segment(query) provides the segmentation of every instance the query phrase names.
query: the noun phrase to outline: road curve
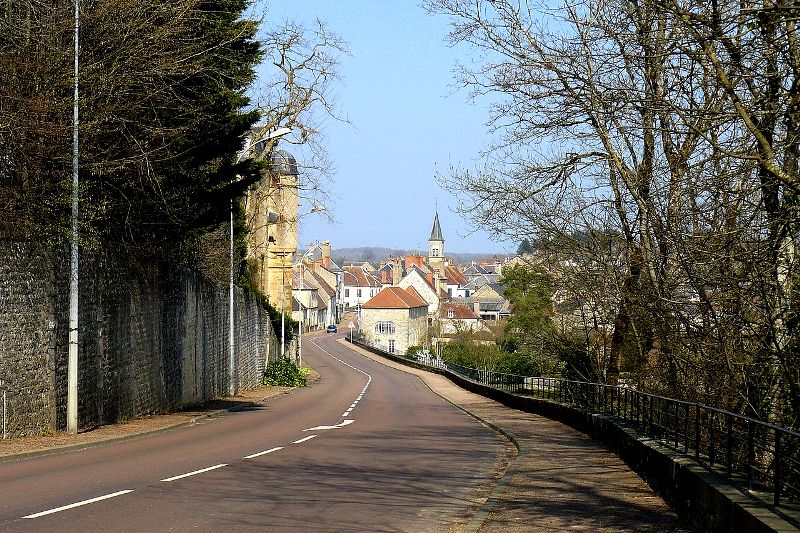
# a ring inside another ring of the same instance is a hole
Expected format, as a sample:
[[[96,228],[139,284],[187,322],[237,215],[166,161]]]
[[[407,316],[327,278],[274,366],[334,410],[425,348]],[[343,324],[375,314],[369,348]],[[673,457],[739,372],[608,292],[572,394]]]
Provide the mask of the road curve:
[[[272,399],[267,405],[133,441],[0,464],[0,529],[32,531],[73,530],[112,531],[226,530],[321,531],[445,531],[465,522],[485,497],[486,480],[494,470],[504,447],[496,435],[476,420],[431,392],[418,378],[366,359],[334,341],[342,335],[323,335],[304,339],[304,359],[321,374],[315,385]]]

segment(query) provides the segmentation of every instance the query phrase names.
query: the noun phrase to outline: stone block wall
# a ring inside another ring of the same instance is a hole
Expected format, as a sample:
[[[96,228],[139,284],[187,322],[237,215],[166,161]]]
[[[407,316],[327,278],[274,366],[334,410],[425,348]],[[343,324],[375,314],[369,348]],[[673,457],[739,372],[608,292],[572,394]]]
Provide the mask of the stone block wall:
[[[229,286],[207,280],[198,273],[178,267],[152,263],[137,263],[114,253],[92,255],[82,254],[80,268],[79,367],[79,427],[84,428],[111,423],[147,414],[172,411],[219,396],[227,395],[231,385],[229,346]],[[0,392],[7,391],[7,430],[9,437],[63,430],[66,426],[68,325],[68,256],[66,247],[49,247],[37,243],[0,240]],[[254,294],[235,289],[233,389],[242,390],[260,385],[267,357],[276,353],[274,335],[267,311],[262,308]]]

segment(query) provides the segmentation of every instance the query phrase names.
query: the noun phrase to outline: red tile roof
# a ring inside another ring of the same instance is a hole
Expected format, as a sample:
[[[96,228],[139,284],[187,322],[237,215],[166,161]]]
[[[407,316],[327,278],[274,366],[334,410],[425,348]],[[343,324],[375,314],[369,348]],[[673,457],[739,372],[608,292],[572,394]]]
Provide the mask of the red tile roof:
[[[421,307],[427,307],[427,302],[420,297],[417,291],[410,287],[406,290],[396,286],[384,288],[376,295],[364,304],[361,308],[370,309],[407,309]]]
[[[344,268],[344,285],[348,286],[365,287],[377,287],[381,285],[380,281],[371,274],[367,272],[360,266],[348,266]]]
[[[448,311],[453,311],[453,318],[458,319],[479,319],[479,317],[472,308],[464,304],[453,303],[449,302],[443,302],[440,306],[440,313],[442,317],[448,317]]]
[[[458,268],[451,266],[446,266],[444,272],[447,279],[447,283],[453,285],[457,285],[461,286],[466,285],[468,281],[463,274]]]

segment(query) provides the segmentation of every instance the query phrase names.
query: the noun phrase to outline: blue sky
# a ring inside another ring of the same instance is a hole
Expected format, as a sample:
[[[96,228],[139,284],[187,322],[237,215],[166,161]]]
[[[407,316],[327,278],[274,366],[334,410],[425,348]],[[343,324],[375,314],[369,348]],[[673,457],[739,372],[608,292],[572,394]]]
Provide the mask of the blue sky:
[[[470,232],[469,226],[452,211],[457,200],[436,184],[433,175],[453,164],[472,168],[479,151],[486,143],[486,108],[469,103],[465,91],[453,92],[452,69],[457,59],[468,60],[468,49],[447,47],[448,20],[427,14],[415,1],[379,0],[262,0],[267,9],[267,24],[293,20],[310,28],[318,18],[347,43],[351,56],[341,58],[342,83],[336,90],[339,113],[352,124],[343,124],[329,119],[325,124],[326,146],[335,168],[330,201],[326,202],[336,220],[333,224],[318,215],[304,217],[301,226],[300,243],[330,240],[334,249],[357,246],[426,249],[437,204],[447,250],[454,252],[504,252],[517,246],[493,242],[484,232]],[[298,157],[302,157],[297,147],[289,149]]]

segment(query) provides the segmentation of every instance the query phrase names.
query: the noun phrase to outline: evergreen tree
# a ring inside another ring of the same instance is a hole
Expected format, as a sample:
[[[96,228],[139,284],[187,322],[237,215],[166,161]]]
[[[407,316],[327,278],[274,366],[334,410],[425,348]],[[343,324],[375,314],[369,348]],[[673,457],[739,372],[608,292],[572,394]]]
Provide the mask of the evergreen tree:
[[[535,251],[533,246],[527,238],[524,238],[518,247],[517,252],[517,256],[521,256],[525,254],[530,254]]]

